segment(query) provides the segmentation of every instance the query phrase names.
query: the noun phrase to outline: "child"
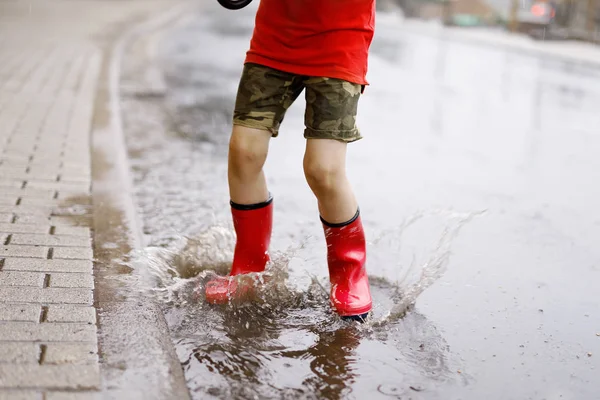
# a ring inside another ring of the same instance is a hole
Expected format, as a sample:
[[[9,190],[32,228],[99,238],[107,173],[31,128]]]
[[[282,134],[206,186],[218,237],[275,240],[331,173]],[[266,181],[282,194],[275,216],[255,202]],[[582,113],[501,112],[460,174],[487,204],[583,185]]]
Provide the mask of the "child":
[[[365,238],[357,202],[345,172],[346,145],[362,138],[355,122],[359,98],[366,84],[368,51],[374,34],[375,0],[261,0],[256,17],[255,27],[239,85],[233,119],[233,129],[229,144],[228,175],[231,208],[237,239],[230,276],[263,271],[269,259],[268,250],[271,236],[273,201],[267,188],[263,169],[271,137],[276,137],[286,111],[302,91],[306,89],[305,131],[306,145],[303,165],[306,179],[317,200],[327,246],[327,258],[331,287],[330,300],[335,311],[344,318],[364,320],[372,307],[369,283],[365,268],[366,254]],[[223,303],[243,290],[233,280],[222,277],[207,283],[206,300],[212,303]]]

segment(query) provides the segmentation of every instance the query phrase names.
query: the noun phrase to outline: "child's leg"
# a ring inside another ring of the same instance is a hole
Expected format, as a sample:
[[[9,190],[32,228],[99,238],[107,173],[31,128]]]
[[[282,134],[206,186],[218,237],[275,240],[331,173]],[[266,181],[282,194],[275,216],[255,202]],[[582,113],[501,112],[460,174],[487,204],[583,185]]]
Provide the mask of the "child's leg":
[[[307,181],[317,199],[327,245],[327,258],[331,288],[330,298],[332,306],[343,318],[364,319],[372,307],[369,283],[365,267],[366,257],[366,242],[356,198],[346,176],[346,144],[362,138],[355,124],[358,101],[362,89],[360,85],[334,79],[320,78],[310,78],[305,81],[306,89],[307,108],[305,118],[307,143],[304,160],[304,170]]]
[[[228,165],[228,177],[230,197],[231,201],[235,203],[244,205],[261,203],[266,201],[269,197],[263,168],[267,156],[270,139],[272,135],[270,131],[242,126],[234,125],[229,144]]]
[[[334,224],[340,223],[350,220],[355,214],[357,210],[357,201],[346,175],[345,165],[347,144],[345,142],[331,139],[307,139],[304,161],[304,170],[307,181],[318,201],[319,212],[323,219]]]
[[[228,173],[231,211],[236,237],[236,243],[230,276],[264,271],[266,264],[269,260],[268,250],[270,243],[272,226],[273,204],[267,188],[263,167],[267,156],[270,138],[277,135],[279,127],[286,111],[303,88],[301,81],[292,75],[254,64],[246,64],[239,85],[234,114],[232,135],[229,142]],[[218,278],[206,283],[206,301],[213,303],[225,303],[234,298],[240,298],[253,287],[241,286],[235,281],[224,278]]]

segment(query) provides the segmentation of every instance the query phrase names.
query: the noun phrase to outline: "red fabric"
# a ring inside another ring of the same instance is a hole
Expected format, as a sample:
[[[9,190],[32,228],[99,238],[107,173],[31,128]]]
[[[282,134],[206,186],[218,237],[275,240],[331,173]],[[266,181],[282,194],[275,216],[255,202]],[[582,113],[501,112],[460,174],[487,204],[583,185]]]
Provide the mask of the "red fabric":
[[[375,12],[375,0],[260,0],[253,36],[247,53],[246,62],[256,63],[286,72],[310,76],[322,76],[341,79],[360,84],[368,84],[366,77],[368,62],[368,52],[374,34]]]

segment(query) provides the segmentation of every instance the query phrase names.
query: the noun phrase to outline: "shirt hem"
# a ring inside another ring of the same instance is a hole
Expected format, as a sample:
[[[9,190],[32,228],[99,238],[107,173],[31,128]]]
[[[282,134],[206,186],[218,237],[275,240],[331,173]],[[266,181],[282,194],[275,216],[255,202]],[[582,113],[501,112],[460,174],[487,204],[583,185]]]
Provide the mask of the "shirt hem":
[[[244,63],[253,63],[258,64],[285,72],[295,74],[307,76],[315,76],[332,78],[345,80],[352,83],[363,85],[369,85],[369,84],[365,77],[361,76],[339,67],[333,68],[320,68],[286,63],[252,53],[248,53]]]

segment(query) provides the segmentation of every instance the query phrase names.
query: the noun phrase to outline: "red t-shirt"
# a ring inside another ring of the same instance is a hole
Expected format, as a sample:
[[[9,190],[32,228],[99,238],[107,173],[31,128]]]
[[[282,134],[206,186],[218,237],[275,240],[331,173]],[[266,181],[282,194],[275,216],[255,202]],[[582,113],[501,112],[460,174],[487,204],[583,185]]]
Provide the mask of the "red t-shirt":
[[[260,0],[260,4],[257,12],[254,31],[245,62],[256,63],[287,72],[309,76],[322,76],[341,79],[360,84],[367,84],[366,78],[369,48],[374,34],[375,12],[375,0]]]

